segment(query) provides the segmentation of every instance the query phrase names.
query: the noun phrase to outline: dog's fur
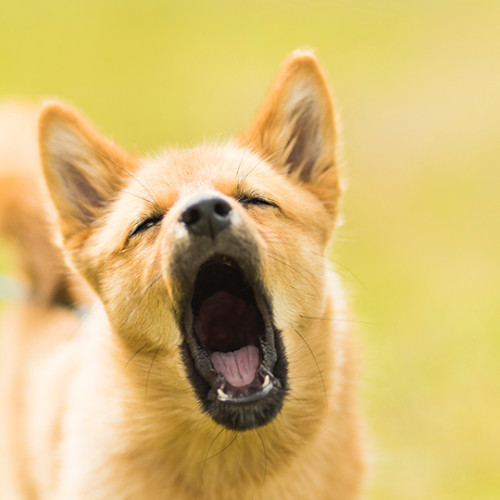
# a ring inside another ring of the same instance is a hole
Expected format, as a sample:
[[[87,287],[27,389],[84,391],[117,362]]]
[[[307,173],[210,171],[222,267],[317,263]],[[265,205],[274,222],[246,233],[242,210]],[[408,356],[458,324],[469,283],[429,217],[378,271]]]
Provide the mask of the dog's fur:
[[[66,500],[173,499],[329,499],[346,500],[360,497],[363,457],[354,392],[355,376],[352,340],[345,328],[342,294],[334,276],[327,271],[326,249],[337,218],[340,191],[336,127],[331,96],[314,54],[303,51],[294,53],[285,64],[254,123],[238,139],[223,145],[205,145],[189,150],[174,150],[146,159],[130,156],[98,133],[89,122],[63,104],[49,103],[42,109],[38,124],[41,162],[53,206],[42,203],[46,189],[38,185],[34,158],[11,157],[3,152],[0,191],[0,229],[23,244],[22,262],[32,288],[30,302],[8,310],[3,329],[1,392],[1,498]],[[202,367],[206,354],[195,342],[194,326],[196,287],[205,266],[235,267],[258,299],[266,337],[259,349],[273,384],[269,395],[258,387],[255,401],[217,399],[222,382],[211,365]],[[194,234],[186,214],[197,200],[214,199],[223,205],[226,226],[216,234]],[[59,227],[63,252],[52,241],[51,226]],[[83,318],[75,304],[91,304]],[[18,134],[11,125],[8,130],[17,140]],[[28,136],[21,149],[29,150]]]

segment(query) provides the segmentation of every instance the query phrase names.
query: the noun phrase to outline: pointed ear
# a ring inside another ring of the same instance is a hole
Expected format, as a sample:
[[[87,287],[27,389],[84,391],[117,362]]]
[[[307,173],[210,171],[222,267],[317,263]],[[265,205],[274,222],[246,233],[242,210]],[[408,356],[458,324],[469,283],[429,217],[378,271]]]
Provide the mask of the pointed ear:
[[[105,209],[123,185],[129,171],[133,166],[132,158],[100,135],[88,122],[67,106],[57,103],[48,103],[42,109],[39,120],[39,140],[42,165],[48,187],[58,213],[63,239],[67,240],[86,229],[103,214]]]
[[[255,151],[271,161],[278,169],[312,189],[329,204],[335,201],[339,194],[339,185],[337,167],[337,137],[332,98],[325,78],[315,56],[309,51],[296,51],[288,59],[275,81],[265,101],[264,105],[249,129],[242,138],[242,144],[251,146]]]

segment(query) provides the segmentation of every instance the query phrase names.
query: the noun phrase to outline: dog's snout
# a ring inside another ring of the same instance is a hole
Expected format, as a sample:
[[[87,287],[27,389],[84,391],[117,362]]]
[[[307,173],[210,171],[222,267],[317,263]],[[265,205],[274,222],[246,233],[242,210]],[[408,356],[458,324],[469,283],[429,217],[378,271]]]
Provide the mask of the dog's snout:
[[[213,194],[205,194],[196,197],[191,201],[183,211],[180,217],[180,221],[184,223],[190,233],[214,238],[221,231],[231,223],[231,207],[228,202],[221,197]]]

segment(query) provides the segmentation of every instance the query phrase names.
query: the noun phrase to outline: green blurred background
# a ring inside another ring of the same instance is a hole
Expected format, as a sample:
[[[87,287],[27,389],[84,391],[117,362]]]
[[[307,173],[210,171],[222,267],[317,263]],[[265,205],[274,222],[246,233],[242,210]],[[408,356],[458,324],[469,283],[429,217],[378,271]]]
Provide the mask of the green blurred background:
[[[374,458],[367,492],[370,499],[500,499],[500,233],[500,2],[361,0],[315,1],[127,1],[107,0],[67,1],[27,1],[3,2],[0,12],[0,98],[58,96],[75,103],[105,131],[131,150],[146,152],[167,144],[191,145],[206,137],[225,138],[244,128],[258,108],[281,62],[295,47],[313,47],[325,67],[341,107],[349,188],[344,199],[345,224],[339,231],[333,254],[345,279],[364,350],[362,393]],[[10,266],[3,250],[0,270],[8,273]]]

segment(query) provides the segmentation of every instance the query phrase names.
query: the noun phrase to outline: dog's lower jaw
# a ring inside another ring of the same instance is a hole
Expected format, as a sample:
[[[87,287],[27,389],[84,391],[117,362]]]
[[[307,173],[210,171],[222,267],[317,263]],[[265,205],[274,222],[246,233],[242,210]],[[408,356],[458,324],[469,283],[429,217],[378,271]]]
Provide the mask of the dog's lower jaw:
[[[259,384],[258,391],[252,388],[252,383],[248,386],[253,394],[246,397],[242,396],[231,397],[230,391],[235,391],[222,376],[215,377],[211,386],[194,367],[189,348],[185,342],[182,348],[184,363],[187,368],[187,375],[206,414],[228,431],[246,431],[266,425],[279,415],[287,392],[287,386],[283,386],[281,381],[286,381],[287,364],[282,343],[278,342],[278,361],[273,372],[268,371],[262,363],[257,371],[255,383]]]

